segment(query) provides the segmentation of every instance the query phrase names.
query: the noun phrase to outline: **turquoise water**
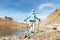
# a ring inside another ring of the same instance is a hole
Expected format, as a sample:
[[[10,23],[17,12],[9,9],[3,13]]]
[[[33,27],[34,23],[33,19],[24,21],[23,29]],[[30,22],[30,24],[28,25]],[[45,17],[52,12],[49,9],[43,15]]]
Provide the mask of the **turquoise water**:
[[[21,31],[19,31],[15,33],[12,34],[16,35],[20,35],[27,34],[31,34],[31,31],[29,30],[27,30],[23,32]],[[34,33],[38,32],[36,31],[35,29]]]

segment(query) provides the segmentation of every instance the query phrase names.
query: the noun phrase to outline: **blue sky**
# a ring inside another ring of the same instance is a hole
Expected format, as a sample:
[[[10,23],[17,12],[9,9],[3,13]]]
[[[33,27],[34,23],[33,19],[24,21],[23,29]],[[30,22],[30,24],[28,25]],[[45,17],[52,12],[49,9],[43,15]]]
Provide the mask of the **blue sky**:
[[[43,20],[51,13],[57,8],[60,7],[60,0],[0,0],[0,17],[2,17],[6,16],[11,17],[15,20],[20,22],[24,22],[23,21],[28,15],[31,11],[33,9],[35,9],[35,12],[38,18],[41,18],[39,19]]]

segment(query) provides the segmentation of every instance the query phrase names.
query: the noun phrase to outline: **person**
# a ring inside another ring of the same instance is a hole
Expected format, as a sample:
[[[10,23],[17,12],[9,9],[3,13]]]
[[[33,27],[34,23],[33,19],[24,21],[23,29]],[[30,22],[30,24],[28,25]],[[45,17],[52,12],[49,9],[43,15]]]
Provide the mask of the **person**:
[[[23,21],[27,21],[29,18],[30,24],[31,28],[30,26],[31,30],[32,28],[31,33],[34,33],[34,24],[36,21],[36,19],[40,21],[40,19],[36,17],[36,15],[34,10],[33,8],[31,14]]]
[[[31,14],[29,14],[29,16],[24,20],[25,22],[28,18],[30,22],[36,22],[36,19],[40,21],[40,19],[36,17],[34,9],[33,8]]]

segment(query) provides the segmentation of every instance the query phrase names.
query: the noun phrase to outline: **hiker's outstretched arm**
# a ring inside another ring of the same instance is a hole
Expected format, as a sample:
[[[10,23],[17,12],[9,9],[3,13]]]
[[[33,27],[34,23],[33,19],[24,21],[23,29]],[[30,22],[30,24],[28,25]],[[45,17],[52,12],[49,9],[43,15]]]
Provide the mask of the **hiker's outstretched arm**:
[[[35,16],[36,19],[40,21],[40,19]]]
[[[31,16],[27,17],[24,21],[25,21],[30,18],[30,17]]]

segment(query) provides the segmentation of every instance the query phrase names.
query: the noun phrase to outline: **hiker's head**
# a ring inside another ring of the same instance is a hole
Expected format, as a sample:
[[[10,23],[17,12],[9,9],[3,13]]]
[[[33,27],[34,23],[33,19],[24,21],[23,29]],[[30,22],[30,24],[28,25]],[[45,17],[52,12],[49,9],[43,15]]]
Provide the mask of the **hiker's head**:
[[[32,14],[36,13],[35,12],[33,8],[32,10]]]
[[[34,12],[34,9],[32,9],[32,12]]]

